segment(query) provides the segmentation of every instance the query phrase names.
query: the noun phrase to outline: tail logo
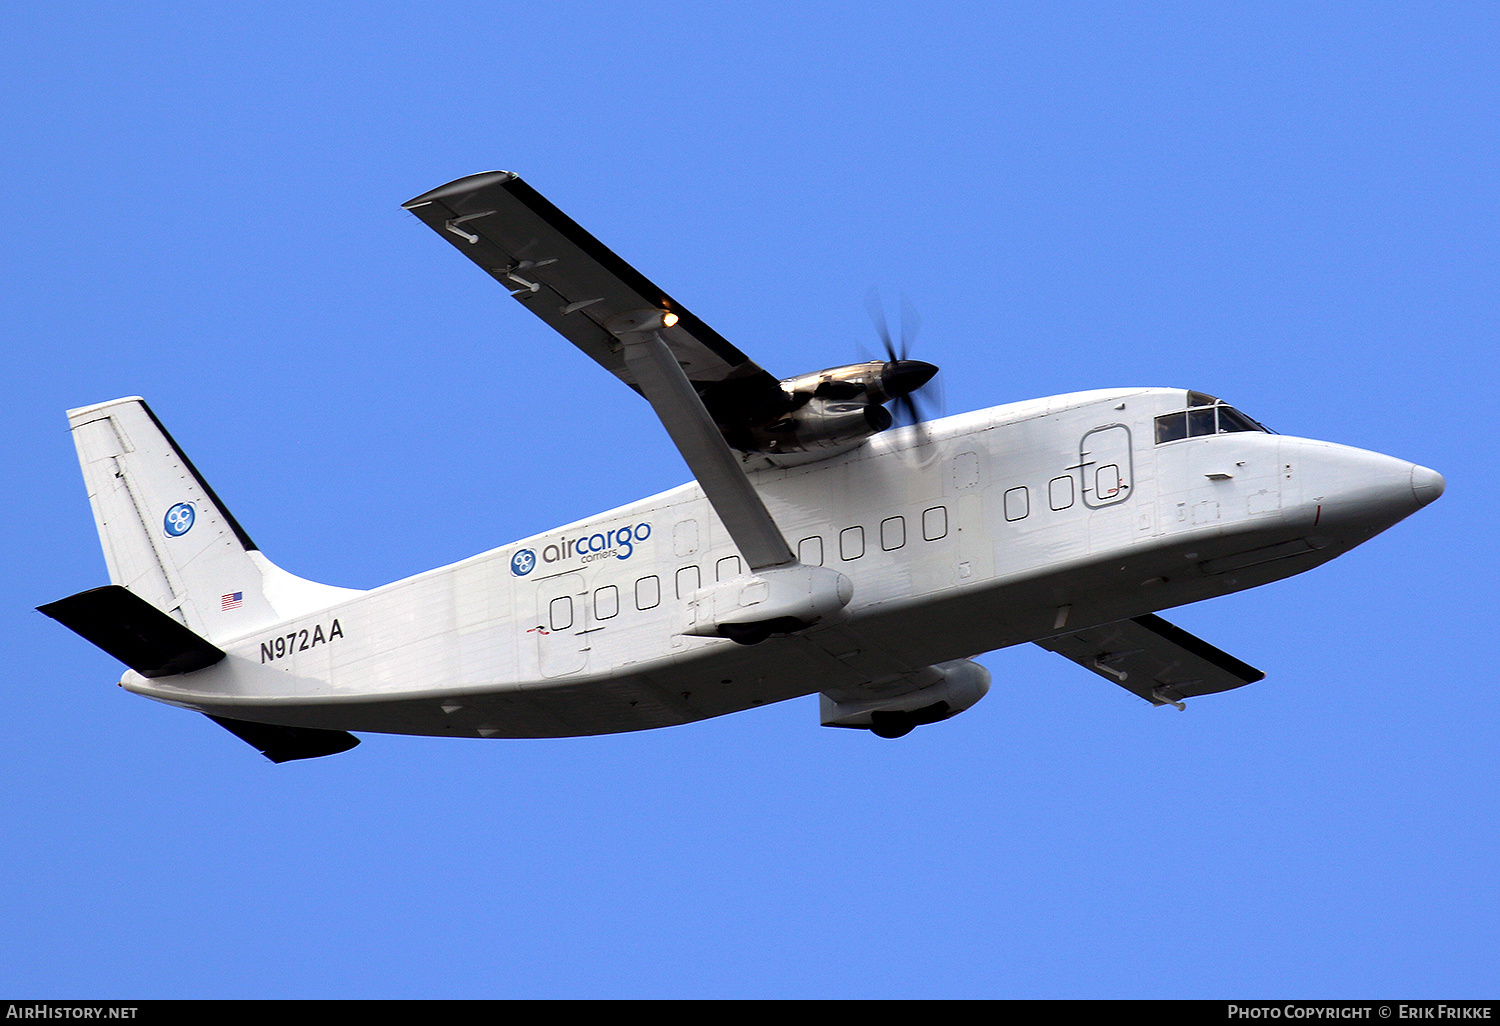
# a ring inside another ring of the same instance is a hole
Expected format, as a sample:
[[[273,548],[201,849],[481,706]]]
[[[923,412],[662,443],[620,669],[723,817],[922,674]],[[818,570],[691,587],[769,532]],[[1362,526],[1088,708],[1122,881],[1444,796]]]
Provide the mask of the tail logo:
[[[529,574],[536,564],[536,555],[534,551],[529,549],[521,549],[516,552],[511,561],[511,568],[514,575],[523,576]]]
[[[176,537],[186,534],[192,527],[195,521],[195,510],[192,504],[187,502],[179,502],[171,507],[165,515],[163,523],[165,533],[170,537]]]

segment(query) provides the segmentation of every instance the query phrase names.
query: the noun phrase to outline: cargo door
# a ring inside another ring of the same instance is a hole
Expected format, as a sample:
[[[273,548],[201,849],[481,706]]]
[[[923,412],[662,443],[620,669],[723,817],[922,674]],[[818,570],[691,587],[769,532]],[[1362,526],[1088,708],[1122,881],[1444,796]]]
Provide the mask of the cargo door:
[[[536,636],[541,676],[551,678],[582,671],[586,665],[589,645],[588,624],[589,609],[587,584],[583,573],[576,571],[537,580],[535,620],[528,632]]]

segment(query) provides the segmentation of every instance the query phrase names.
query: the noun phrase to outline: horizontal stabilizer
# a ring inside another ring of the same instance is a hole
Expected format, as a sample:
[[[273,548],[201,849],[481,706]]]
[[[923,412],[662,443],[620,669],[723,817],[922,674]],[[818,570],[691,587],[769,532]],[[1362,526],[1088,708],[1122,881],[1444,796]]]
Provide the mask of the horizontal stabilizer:
[[[360,743],[359,739],[348,732],[313,728],[284,726],[232,719],[209,715],[210,719],[254,747],[274,763],[321,757],[340,753],[351,749]]]
[[[156,678],[191,672],[214,664],[224,658],[225,653],[169,615],[125,588],[117,585],[108,585],[74,595],[37,608],[42,612],[66,626],[145,677]]]
[[[1149,614],[1035,642],[1040,646],[1062,655],[1156,705],[1179,704],[1182,699],[1229,690],[1262,680],[1266,674],[1157,616]]]

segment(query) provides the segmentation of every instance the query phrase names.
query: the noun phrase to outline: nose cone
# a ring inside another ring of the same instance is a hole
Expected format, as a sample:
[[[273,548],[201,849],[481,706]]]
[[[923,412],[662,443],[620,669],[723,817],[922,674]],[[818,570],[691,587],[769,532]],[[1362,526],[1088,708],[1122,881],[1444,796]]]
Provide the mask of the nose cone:
[[[1315,505],[1314,520],[1320,532],[1356,544],[1402,520],[1436,499],[1443,491],[1444,479],[1434,471],[1391,456],[1328,443],[1287,439],[1282,442],[1282,453],[1288,465],[1302,465],[1302,497]]]
[[[1442,475],[1431,469],[1413,464],[1410,475],[1411,489],[1418,503],[1423,507],[1442,495],[1445,489],[1445,481]]]

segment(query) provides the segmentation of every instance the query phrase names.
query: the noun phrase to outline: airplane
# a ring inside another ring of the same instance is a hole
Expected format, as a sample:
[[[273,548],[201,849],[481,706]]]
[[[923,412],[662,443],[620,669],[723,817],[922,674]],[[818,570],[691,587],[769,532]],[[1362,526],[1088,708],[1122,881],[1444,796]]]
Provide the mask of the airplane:
[[[1040,398],[930,421],[920,418],[916,398],[938,369],[897,349],[882,324],[887,357],[778,380],[509,171],[459,178],[403,205],[508,290],[513,298],[648,401],[695,478],[674,489],[367,592],[305,581],[269,561],[139,396],[67,412],[112,582],[38,608],[127,665],[120,684],[131,692],[206,715],[277,763],[334,754],[360,743],[351,732],[494,738],[583,736],[671,726],[818,693],[821,723],[893,738],[968,710],[988,692],[991,677],[975,655],[1035,642],[1158,707],[1240,687],[1265,674],[1158,616],[1158,611],[1266,584],[1319,566],[1440,497],[1445,481],[1436,471],[1375,452],[1274,433],[1214,395],[1180,388],[1111,388]]]

